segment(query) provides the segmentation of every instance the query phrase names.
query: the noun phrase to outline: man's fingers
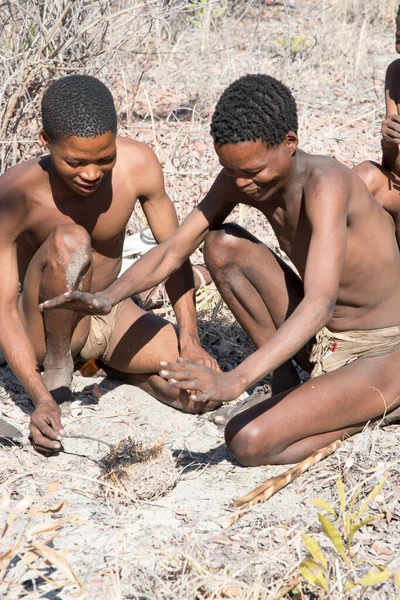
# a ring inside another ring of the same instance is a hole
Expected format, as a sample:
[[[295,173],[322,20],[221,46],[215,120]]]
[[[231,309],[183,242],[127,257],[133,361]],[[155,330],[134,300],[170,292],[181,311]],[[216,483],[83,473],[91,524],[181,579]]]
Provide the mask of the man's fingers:
[[[175,387],[179,389],[185,390],[196,390],[199,386],[200,384],[201,383],[195,380],[186,380],[178,381],[177,379],[173,378],[169,378],[168,383]]]
[[[42,434],[43,434],[48,438],[51,440],[57,441],[61,441],[62,437],[62,435],[51,426],[47,424],[44,420],[40,420],[38,423],[34,422],[32,423],[32,427],[31,431],[34,428]],[[60,429],[61,427],[61,422],[60,424]]]
[[[34,445],[37,450],[49,452],[50,451],[58,451],[61,447],[60,442],[54,441],[45,437],[37,427],[32,425],[30,429],[31,433],[31,438]]]
[[[68,292],[64,294],[60,295],[53,298],[44,302],[39,304],[39,310],[42,311],[48,309],[57,307],[71,301],[71,299]]]
[[[174,371],[166,370],[161,370],[159,373],[160,376],[167,380],[171,378],[182,381],[186,381],[191,378],[192,378],[194,374],[189,370]]]
[[[208,395],[203,392],[195,391],[191,393],[190,392],[189,398],[191,401],[198,402],[207,402],[209,399]]]

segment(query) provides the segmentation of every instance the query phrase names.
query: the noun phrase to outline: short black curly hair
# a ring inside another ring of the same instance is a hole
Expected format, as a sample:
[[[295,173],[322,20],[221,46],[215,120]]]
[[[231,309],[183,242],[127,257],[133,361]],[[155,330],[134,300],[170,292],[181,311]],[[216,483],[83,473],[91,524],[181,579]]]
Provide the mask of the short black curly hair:
[[[236,143],[261,139],[268,147],[279,145],[290,130],[297,134],[298,125],[296,104],[293,96],[286,86],[274,78],[264,74],[255,74],[241,77],[228,86],[217,103],[211,124],[211,134],[216,144]]]
[[[50,141],[58,141],[67,139],[72,136],[83,138],[89,138],[104,134],[109,131],[116,133],[117,129],[117,116],[112,96],[109,90],[104,84],[94,77],[85,75],[71,75],[56,80],[45,92],[42,99],[42,116],[43,128]]]

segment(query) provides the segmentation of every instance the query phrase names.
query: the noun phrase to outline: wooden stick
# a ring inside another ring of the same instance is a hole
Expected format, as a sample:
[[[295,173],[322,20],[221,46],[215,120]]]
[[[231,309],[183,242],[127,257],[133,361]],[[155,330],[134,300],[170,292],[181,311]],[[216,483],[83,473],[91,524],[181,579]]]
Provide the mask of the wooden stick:
[[[244,496],[233,501],[232,503],[236,508],[248,503],[263,492],[271,487],[279,486],[276,490],[280,489],[295,479],[300,475],[319,462],[338,448],[341,444],[341,440],[337,440],[324,448],[314,452],[308,457],[296,465],[280,475],[266,481],[255,489]]]
[[[267,500],[271,497],[278,491],[294,480],[307,470],[338,449],[341,445],[341,440],[337,440],[315,452],[292,468],[278,476],[268,480],[247,495],[234,501],[233,505],[242,507],[235,513],[229,517],[219,522],[225,529],[234,523],[244,514],[254,506]]]

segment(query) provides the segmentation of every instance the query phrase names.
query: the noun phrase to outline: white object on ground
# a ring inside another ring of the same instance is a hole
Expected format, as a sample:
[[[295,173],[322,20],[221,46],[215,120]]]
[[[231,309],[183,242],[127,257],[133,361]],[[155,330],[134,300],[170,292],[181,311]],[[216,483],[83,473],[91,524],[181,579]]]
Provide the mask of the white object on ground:
[[[122,256],[123,258],[120,273],[119,271],[119,276],[122,274],[139,259],[141,255],[145,253],[149,250],[156,245],[156,243],[152,244],[148,242],[142,242],[140,231],[138,233],[125,237]]]

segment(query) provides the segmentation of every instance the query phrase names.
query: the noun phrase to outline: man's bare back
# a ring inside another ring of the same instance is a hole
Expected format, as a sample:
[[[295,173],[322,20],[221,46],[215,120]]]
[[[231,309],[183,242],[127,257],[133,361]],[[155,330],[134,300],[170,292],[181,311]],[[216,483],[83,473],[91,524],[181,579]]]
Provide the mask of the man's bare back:
[[[368,421],[375,422],[388,412],[393,416],[400,403],[400,382],[390,373],[397,373],[400,366],[400,259],[392,219],[374,199],[356,173],[333,159],[307,154],[298,149],[296,105],[288,89],[279,82],[265,75],[248,75],[230,85],[219,100],[211,126],[216,151],[223,169],[206,196],[168,240],[148,253],[104,292],[94,295],[76,292],[50,300],[42,305],[43,310],[70,306],[91,315],[115,304],[132,293],[162,281],[183,262],[203,240],[206,263],[225,302],[258,349],[230,372],[223,373],[183,360],[177,363],[162,362],[160,373],[172,387],[191,390],[191,397],[203,402],[211,397],[228,403],[268,373],[273,373],[273,396],[252,405],[229,421],[225,434],[229,447],[244,465],[296,462],[330,442],[361,431]],[[299,271],[301,278],[266,246],[238,225],[223,221],[239,202],[258,207],[271,224],[280,244]],[[301,385],[291,362],[292,357],[311,374],[311,380]]]

